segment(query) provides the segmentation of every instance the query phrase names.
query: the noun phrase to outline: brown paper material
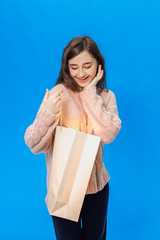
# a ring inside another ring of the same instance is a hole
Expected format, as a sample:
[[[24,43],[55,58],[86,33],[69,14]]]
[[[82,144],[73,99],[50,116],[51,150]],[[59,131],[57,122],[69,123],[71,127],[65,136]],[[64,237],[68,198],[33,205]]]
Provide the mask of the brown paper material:
[[[78,222],[79,217],[82,206],[93,166],[101,139],[99,136],[89,134],[73,129],[60,126],[57,126],[56,129],[54,142],[50,176],[47,196],[46,196],[45,200],[49,213],[52,215]]]

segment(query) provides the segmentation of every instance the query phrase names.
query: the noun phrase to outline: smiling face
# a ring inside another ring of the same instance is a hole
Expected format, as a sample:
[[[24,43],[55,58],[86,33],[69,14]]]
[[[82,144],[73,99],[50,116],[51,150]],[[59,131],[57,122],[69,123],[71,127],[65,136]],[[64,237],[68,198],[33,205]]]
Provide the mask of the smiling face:
[[[97,65],[97,60],[94,58],[93,58],[86,50],[82,52],[75,57],[71,59],[68,61],[69,69],[70,74],[75,81],[77,82],[80,87],[87,87],[89,83],[93,80],[96,75],[97,69],[98,63]]]

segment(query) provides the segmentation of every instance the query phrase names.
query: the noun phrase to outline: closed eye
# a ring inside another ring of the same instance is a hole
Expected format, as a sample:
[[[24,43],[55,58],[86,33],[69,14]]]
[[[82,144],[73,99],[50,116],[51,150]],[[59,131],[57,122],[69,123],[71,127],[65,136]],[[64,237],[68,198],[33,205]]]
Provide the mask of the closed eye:
[[[78,68],[71,68],[72,70],[76,70]]]
[[[83,67],[87,69],[91,68],[92,65],[91,65],[87,67]],[[74,67],[70,68],[73,70],[77,70],[77,68],[72,68]]]
[[[92,66],[87,66],[89,67],[84,67],[87,69],[88,69]]]

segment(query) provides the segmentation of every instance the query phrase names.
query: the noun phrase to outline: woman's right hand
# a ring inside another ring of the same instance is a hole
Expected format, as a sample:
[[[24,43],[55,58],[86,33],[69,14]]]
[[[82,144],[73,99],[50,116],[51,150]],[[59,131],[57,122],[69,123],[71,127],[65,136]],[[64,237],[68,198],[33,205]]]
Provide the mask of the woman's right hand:
[[[54,95],[49,96],[49,91],[47,88],[46,91],[43,101],[44,106],[52,113],[55,114],[59,112],[60,111],[61,103],[61,98],[60,94],[64,91],[62,90],[60,91],[53,94]]]

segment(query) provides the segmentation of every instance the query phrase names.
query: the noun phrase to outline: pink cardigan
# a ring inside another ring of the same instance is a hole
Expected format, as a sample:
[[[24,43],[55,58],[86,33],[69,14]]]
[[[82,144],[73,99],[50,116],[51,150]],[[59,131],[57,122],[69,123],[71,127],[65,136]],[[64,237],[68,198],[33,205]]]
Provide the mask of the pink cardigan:
[[[119,131],[121,127],[121,121],[118,115],[116,100],[114,93],[110,90],[107,92],[103,90],[99,96],[96,92],[96,87],[92,87],[89,89],[84,90],[80,92],[74,92],[70,89],[66,88],[63,84],[58,84],[50,90],[49,94],[51,95],[55,92],[62,89],[65,91],[62,93],[63,125],[65,127],[76,129],[87,133],[96,135],[101,137],[101,144],[108,144],[112,142],[115,138]],[[59,123],[60,111],[55,115],[45,108],[42,102],[36,117],[33,123],[26,130],[24,138],[26,144],[34,154],[45,153],[46,158],[47,172],[47,190],[48,188],[52,155],[52,143],[55,130],[56,127]],[[95,161],[92,171],[87,189],[86,194],[90,194],[95,193],[103,189],[106,183],[109,181],[110,177],[105,167],[104,162],[102,168],[99,168]],[[100,143],[96,158],[98,163],[101,164],[102,156],[102,148]]]

